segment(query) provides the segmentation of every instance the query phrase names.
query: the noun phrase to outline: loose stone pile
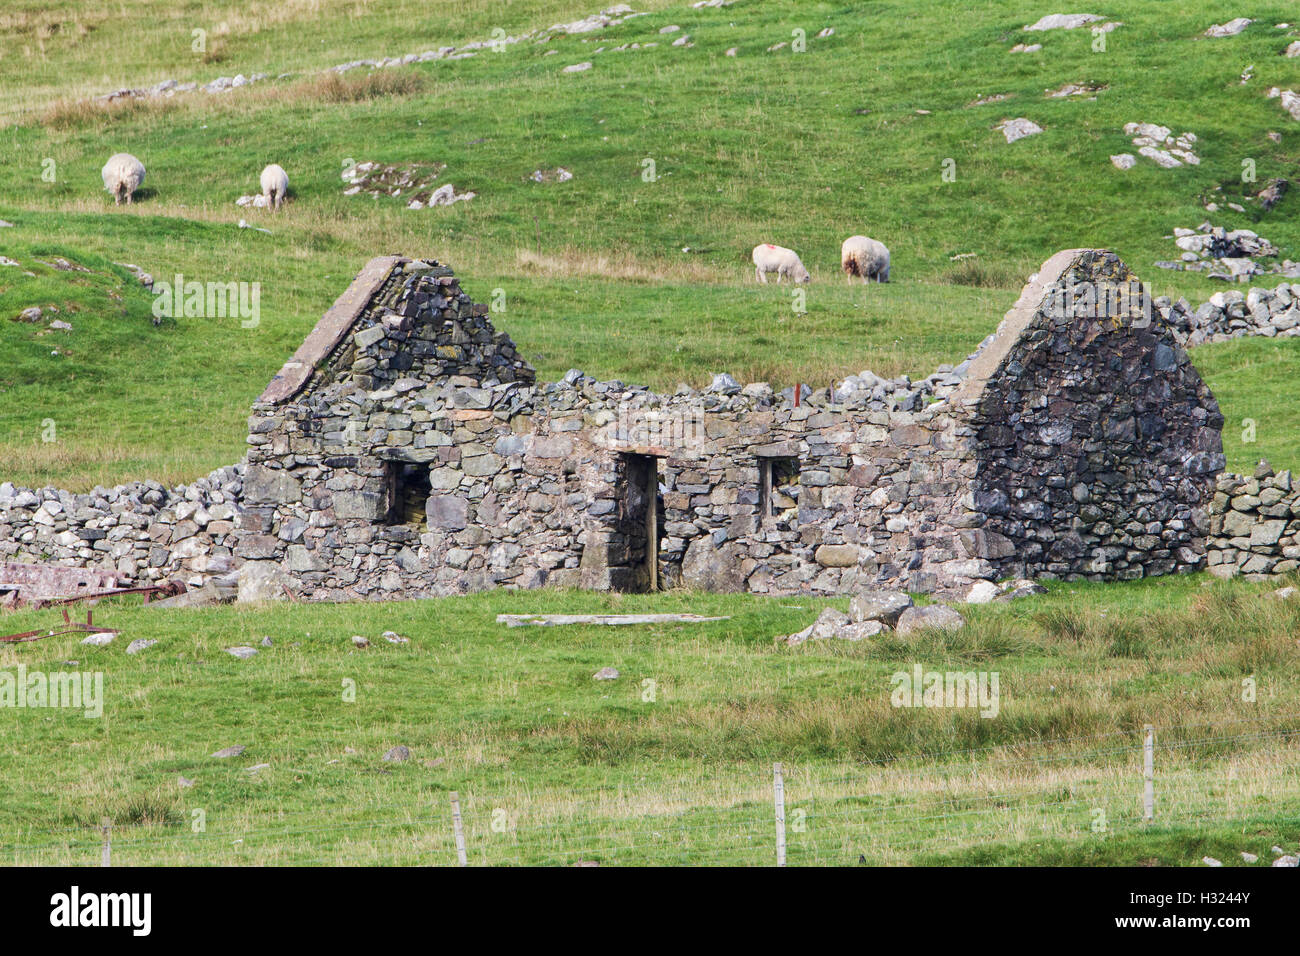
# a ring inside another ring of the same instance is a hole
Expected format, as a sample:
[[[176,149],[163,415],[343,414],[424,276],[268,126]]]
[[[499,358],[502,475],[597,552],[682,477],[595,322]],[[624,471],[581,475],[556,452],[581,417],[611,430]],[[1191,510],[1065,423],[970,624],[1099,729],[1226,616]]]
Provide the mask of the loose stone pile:
[[[1225,473],[1218,477],[1211,505],[1210,538],[1207,560],[1209,570],[1218,576],[1229,577],[1239,574],[1280,574],[1300,569],[1300,489],[1295,486],[1290,471],[1275,473],[1267,461],[1261,461],[1251,477]]]
[[[1201,159],[1192,151],[1198,137],[1192,132],[1185,132],[1175,137],[1169,128],[1151,123],[1127,123],[1124,128],[1125,135],[1133,137],[1133,145],[1137,146],[1139,155],[1150,159],[1162,168],[1174,168],[1184,165],[1199,165]],[[1133,168],[1137,160],[1130,154],[1111,155],[1112,163],[1121,169]]]
[[[342,171],[341,177],[346,186],[342,193],[349,196],[365,193],[375,196],[384,196],[403,199],[408,209],[415,210],[447,205],[476,198],[474,192],[457,193],[451,183],[436,187],[434,183],[446,165],[441,163],[417,163],[401,165],[386,165],[366,160]]]
[[[1187,347],[1250,336],[1263,336],[1267,337],[1300,335],[1300,283],[1282,283],[1272,289],[1257,287],[1244,294],[1238,290],[1226,290],[1213,295],[1194,311],[1184,298],[1173,303],[1166,297],[1154,299],[1154,307],[1174,329],[1180,341]]]
[[[1185,228],[1176,228],[1172,237],[1177,247],[1182,250],[1179,261],[1167,261],[1155,263],[1158,267],[1167,269],[1205,272],[1207,277],[1230,281],[1246,281],[1253,276],[1272,274],[1300,278],[1300,263],[1284,260],[1266,267],[1256,260],[1260,258],[1276,258],[1279,252],[1269,241],[1250,229],[1230,229],[1214,226],[1207,220],[1196,230]]]

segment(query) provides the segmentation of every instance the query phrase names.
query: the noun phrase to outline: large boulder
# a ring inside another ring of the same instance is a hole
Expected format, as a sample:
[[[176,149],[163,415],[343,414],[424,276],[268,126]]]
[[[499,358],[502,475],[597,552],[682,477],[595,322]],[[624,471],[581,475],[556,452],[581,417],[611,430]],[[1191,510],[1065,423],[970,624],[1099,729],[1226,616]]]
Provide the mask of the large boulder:
[[[869,590],[855,595],[850,602],[850,618],[853,623],[877,621],[892,627],[897,623],[901,615],[914,604],[911,598],[906,592],[885,590]]]
[[[937,604],[921,607],[909,607],[899,618],[896,630],[900,637],[928,630],[954,631],[964,627],[965,621],[961,614],[946,605]]]

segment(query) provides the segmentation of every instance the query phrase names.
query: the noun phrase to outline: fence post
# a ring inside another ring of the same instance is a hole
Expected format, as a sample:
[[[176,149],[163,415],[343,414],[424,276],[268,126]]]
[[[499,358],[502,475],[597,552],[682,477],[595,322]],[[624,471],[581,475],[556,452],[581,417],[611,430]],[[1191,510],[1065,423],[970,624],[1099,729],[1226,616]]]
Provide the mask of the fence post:
[[[455,843],[459,867],[464,867],[468,865],[467,860],[458,792],[453,791],[450,795]]]
[[[786,867],[785,801],[782,764],[778,762],[773,764],[774,782],[774,792],[776,836],[777,867]]]
[[[110,818],[103,818],[101,822],[102,837],[103,841],[101,859],[101,867],[111,867],[111,830],[112,824]]]
[[[1152,822],[1154,817],[1154,726],[1148,723],[1144,728],[1144,794],[1143,798],[1144,818],[1145,822]]]

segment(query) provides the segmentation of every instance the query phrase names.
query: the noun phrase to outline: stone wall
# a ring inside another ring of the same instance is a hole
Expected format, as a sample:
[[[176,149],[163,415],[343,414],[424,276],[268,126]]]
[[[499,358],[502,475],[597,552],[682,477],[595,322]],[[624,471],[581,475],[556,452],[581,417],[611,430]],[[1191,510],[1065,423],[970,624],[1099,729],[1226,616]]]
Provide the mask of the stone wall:
[[[1254,287],[1244,294],[1239,290],[1219,291],[1194,310],[1184,298],[1171,303],[1167,297],[1156,298],[1155,306],[1165,320],[1173,327],[1181,342],[1189,347],[1209,342],[1218,342],[1246,336],[1285,337],[1300,335],[1300,283],[1281,282],[1273,289]]]
[[[155,482],[135,483],[78,495],[56,488],[20,489],[7,482],[0,484],[0,562],[49,563],[114,571],[125,582],[140,584],[176,579],[195,585],[234,570],[233,537],[240,510],[243,465],[220,469],[188,486],[167,489]]]
[[[1267,461],[1261,461],[1252,477],[1226,473],[1218,476],[1211,509],[1208,567],[1217,576],[1230,577],[1239,574],[1280,574],[1300,569],[1300,487],[1294,487],[1291,471],[1275,473]]]

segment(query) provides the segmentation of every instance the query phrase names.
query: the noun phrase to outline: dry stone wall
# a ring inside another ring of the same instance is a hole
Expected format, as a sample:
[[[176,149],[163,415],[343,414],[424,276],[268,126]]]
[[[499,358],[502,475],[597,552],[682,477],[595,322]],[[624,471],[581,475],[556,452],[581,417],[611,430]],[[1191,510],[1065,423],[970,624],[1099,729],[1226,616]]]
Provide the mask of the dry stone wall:
[[[233,538],[240,511],[243,465],[222,468],[188,486],[167,489],[155,482],[135,483],[78,495],[56,488],[27,489],[0,482],[0,562],[49,563],[114,571],[122,581],[142,584],[177,579],[195,585],[234,571]]]
[[[1219,576],[1279,574],[1300,569],[1300,488],[1295,486],[1290,470],[1275,473],[1267,461],[1261,461],[1252,476],[1225,473],[1218,476],[1212,507],[1208,561],[1209,570]]]

